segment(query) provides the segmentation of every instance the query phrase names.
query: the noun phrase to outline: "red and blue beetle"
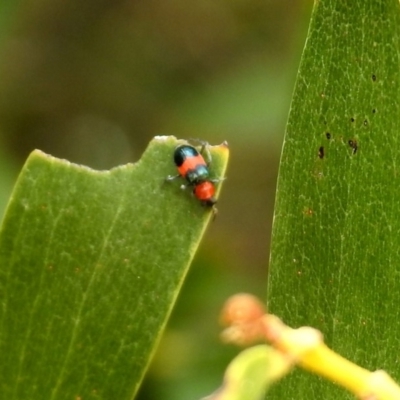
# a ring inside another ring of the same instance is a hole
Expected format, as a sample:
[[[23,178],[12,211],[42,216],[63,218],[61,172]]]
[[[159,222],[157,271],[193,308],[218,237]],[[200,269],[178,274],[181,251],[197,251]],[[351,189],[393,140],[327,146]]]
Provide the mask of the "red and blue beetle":
[[[175,176],[168,176],[165,180],[170,181],[180,177],[184,178],[187,183],[181,186],[182,190],[188,187],[193,187],[193,193],[198,200],[200,200],[201,204],[207,207],[212,207],[215,214],[218,210],[214,207],[217,201],[215,197],[215,184],[221,180],[219,179],[211,179],[209,169],[209,165],[211,161],[211,157],[207,149],[208,143],[204,142],[200,142],[202,145],[200,152],[193,146],[189,144],[185,144],[179,145],[175,148],[173,156],[174,162],[178,170],[179,174]],[[204,151],[207,151],[209,161],[207,163],[203,156]]]

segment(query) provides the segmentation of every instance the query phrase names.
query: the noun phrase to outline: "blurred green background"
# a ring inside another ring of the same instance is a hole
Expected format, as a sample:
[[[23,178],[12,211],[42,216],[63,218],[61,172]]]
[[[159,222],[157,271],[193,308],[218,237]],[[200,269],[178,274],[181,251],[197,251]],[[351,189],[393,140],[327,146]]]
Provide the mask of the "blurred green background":
[[[276,178],[282,140],[297,68],[304,43],[312,4],[312,0],[204,0],[200,2],[176,0],[1,0],[0,9],[0,216],[3,211],[18,173],[28,154],[36,147],[57,157],[102,170],[137,160],[154,135],[174,135],[180,138],[200,138],[215,144],[228,140],[231,151],[230,165],[218,207],[220,212],[208,231],[193,265],[165,335],[139,395],[138,399],[195,400],[210,393],[220,385],[224,369],[237,350],[219,344],[217,316],[225,298],[239,291],[249,291],[265,298],[270,235]]]

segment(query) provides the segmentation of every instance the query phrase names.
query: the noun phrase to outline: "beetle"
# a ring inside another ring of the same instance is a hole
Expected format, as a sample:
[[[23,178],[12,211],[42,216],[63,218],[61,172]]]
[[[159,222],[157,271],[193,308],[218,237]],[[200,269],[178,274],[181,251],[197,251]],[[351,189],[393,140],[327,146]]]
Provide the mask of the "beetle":
[[[168,176],[165,180],[170,181],[180,177],[186,180],[187,183],[181,186],[183,190],[188,187],[193,187],[193,194],[204,206],[213,208],[214,213],[218,212],[214,206],[217,202],[215,195],[215,184],[221,180],[219,179],[211,179],[210,175],[209,166],[212,157],[208,154],[209,161],[207,163],[202,154],[207,150],[208,143],[201,141],[202,145],[200,152],[193,146],[189,144],[181,144],[176,147],[173,154],[173,159],[178,171],[178,175],[174,176]]]

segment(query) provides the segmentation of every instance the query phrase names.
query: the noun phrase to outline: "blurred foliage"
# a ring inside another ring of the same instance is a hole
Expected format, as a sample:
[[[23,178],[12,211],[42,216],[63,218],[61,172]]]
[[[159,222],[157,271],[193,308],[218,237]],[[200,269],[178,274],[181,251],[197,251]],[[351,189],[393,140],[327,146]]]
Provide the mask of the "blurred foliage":
[[[231,149],[231,160],[219,207],[220,213],[211,228],[190,273],[168,331],[139,398],[186,399],[200,397],[218,387],[225,366],[235,350],[219,346],[216,317],[221,303],[231,293],[244,290],[264,295],[276,176],[282,138],[298,61],[304,41],[312,0],[272,0],[261,2],[253,0],[206,0],[198,3],[181,0],[84,0],[41,0],[20,2],[7,0],[0,3],[0,55],[0,168],[0,193],[9,194],[11,179],[30,151],[37,148],[61,158],[102,169],[138,159],[151,137],[160,134],[173,134],[180,138],[197,137],[217,143],[227,139]]]

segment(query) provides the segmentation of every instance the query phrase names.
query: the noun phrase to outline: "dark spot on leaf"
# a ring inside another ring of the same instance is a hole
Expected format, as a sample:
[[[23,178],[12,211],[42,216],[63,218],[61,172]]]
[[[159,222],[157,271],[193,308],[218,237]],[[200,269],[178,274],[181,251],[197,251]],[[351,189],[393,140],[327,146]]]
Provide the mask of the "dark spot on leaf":
[[[321,159],[325,158],[324,157],[324,148],[322,145],[319,149],[318,153],[318,157]]]
[[[368,126],[368,120],[364,120],[363,124],[365,125],[363,126]]]
[[[304,215],[307,216],[312,216],[314,212],[313,211],[311,208],[304,208],[303,211]]]
[[[350,118],[350,120],[352,123],[356,121],[355,120],[352,116],[352,118]]]
[[[376,109],[372,109],[372,113],[376,113]]]
[[[372,75],[372,80],[375,81],[376,81],[377,78],[375,74]]]
[[[358,148],[358,144],[356,140],[351,140],[351,138],[348,142],[349,146],[353,149],[353,154],[355,154],[357,152]]]
[[[331,139],[331,133],[327,132],[326,133],[326,137],[328,140]]]

